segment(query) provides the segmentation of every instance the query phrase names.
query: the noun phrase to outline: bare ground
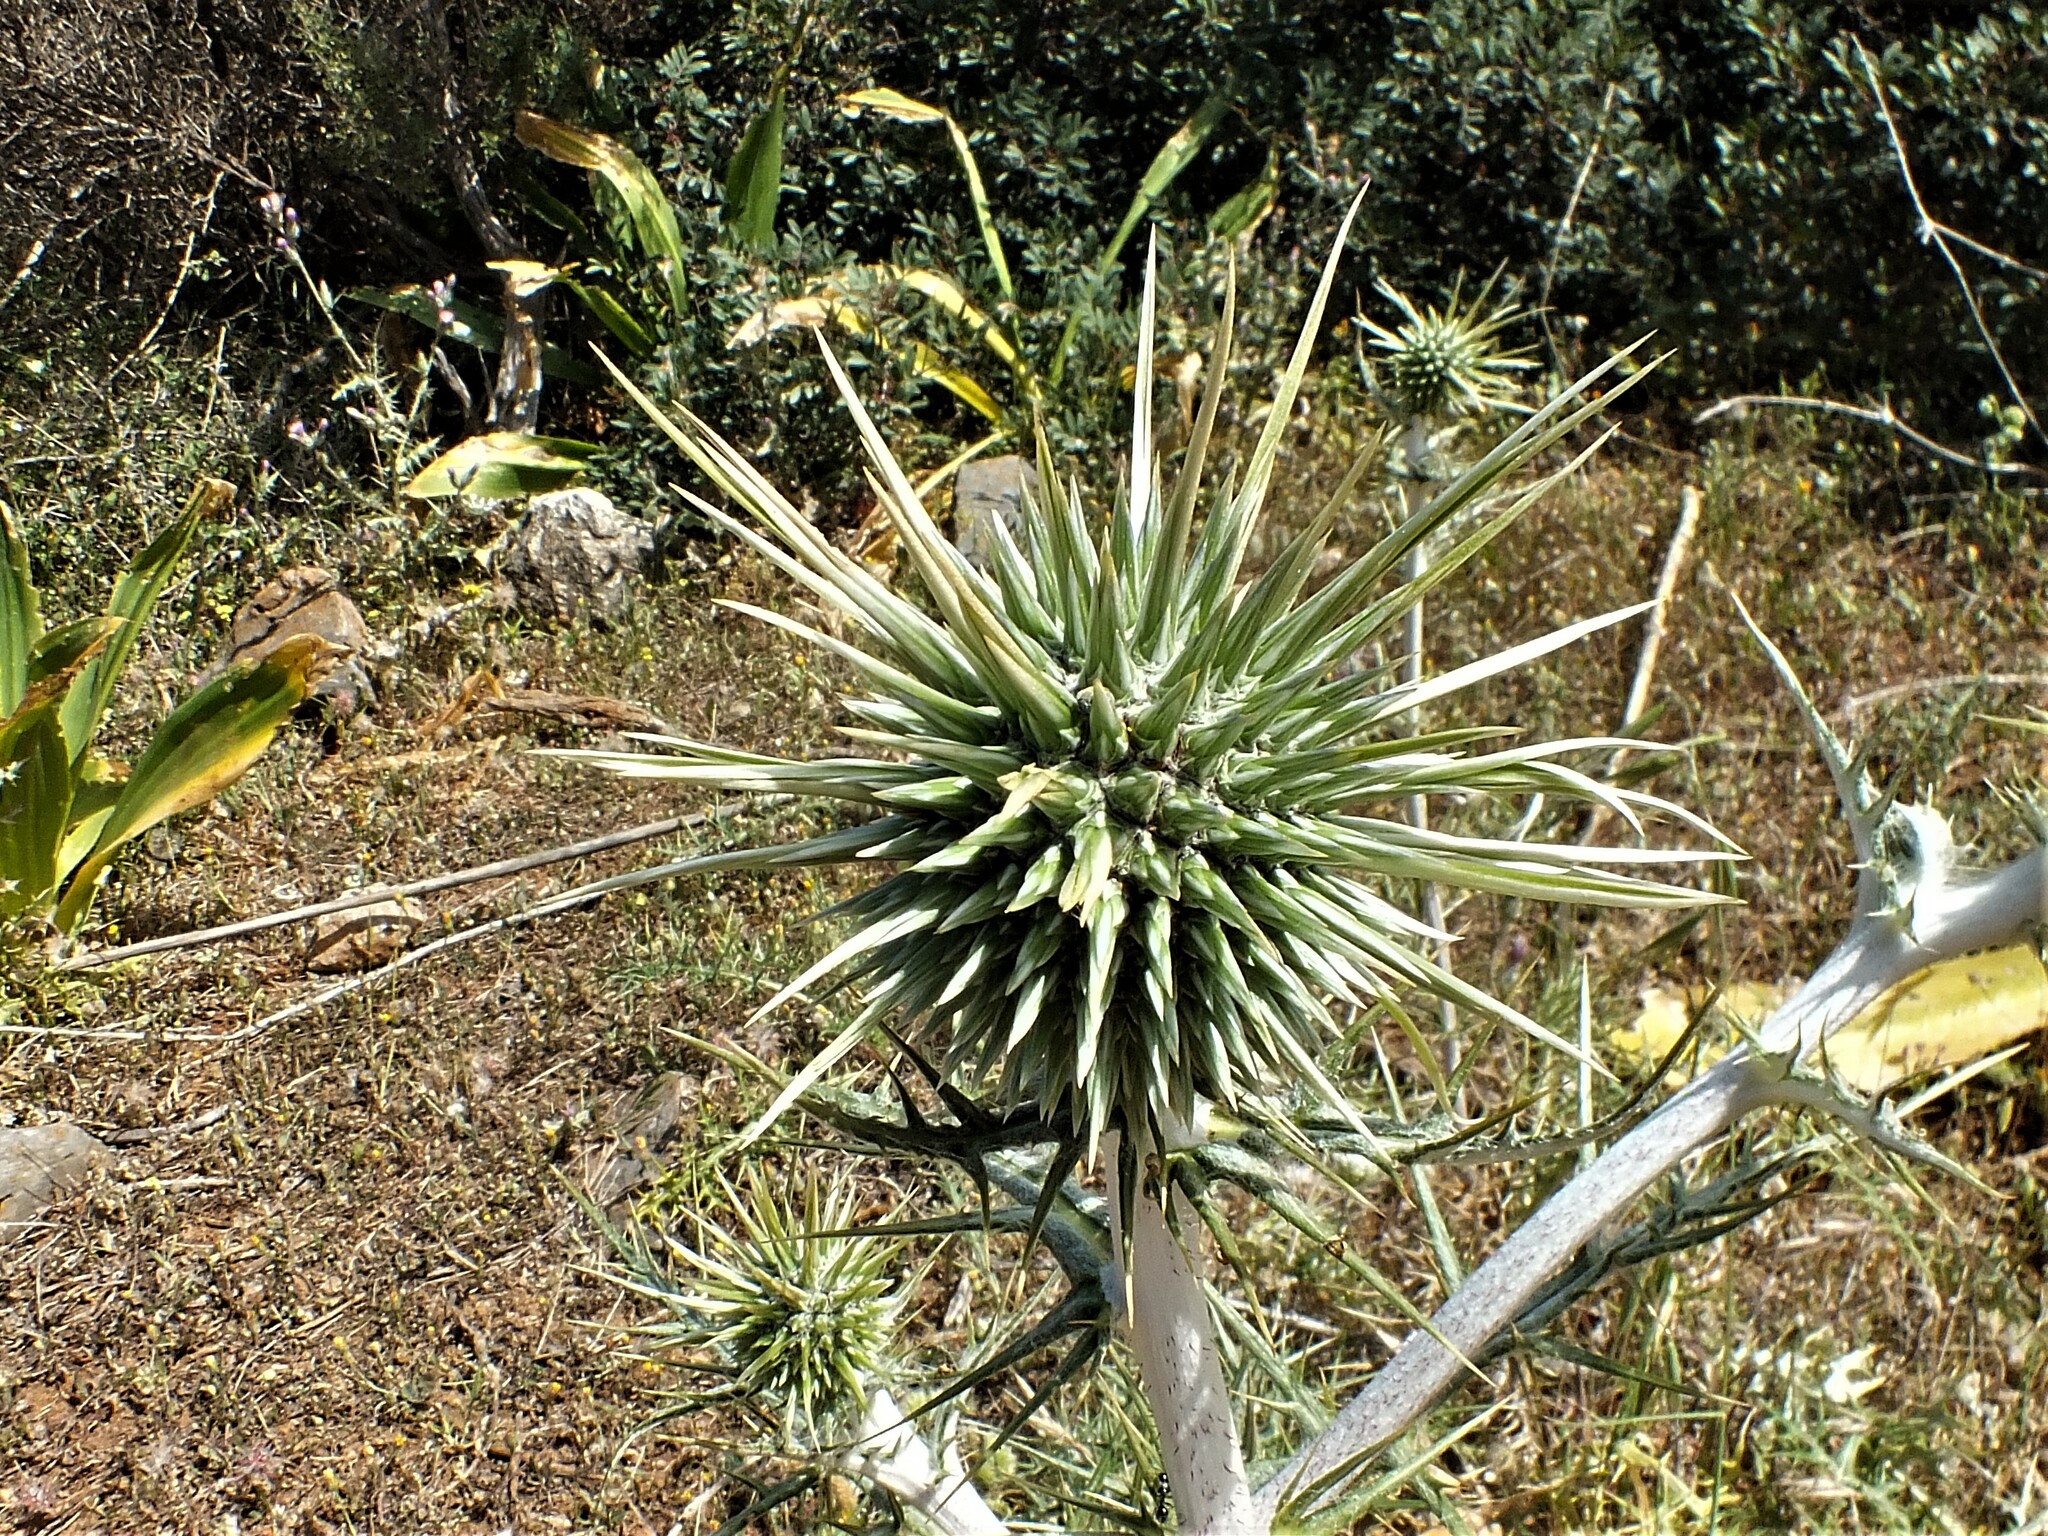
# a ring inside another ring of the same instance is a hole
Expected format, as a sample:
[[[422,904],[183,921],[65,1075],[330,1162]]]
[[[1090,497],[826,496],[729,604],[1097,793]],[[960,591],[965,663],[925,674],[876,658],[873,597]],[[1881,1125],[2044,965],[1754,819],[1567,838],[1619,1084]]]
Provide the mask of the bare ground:
[[[831,894],[798,877],[703,879],[491,937],[238,1044],[165,1041],[166,1031],[230,1032],[315,989],[293,934],[171,955],[39,991],[1,1059],[0,1101],[20,1122],[66,1116],[124,1144],[118,1165],[0,1253],[0,1518],[33,1533],[710,1531],[744,1505],[717,1443],[735,1427],[706,1416],[638,1437],[666,1374],[614,1349],[637,1306],[590,1268],[598,1246],[573,1194],[628,1154],[643,1089],[669,1093],[676,1115],[644,1152],[684,1170],[743,1120],[755,1093],[682,1037],[723,1036],[790,1057],[815,1044],[814,1019],[745,1032],[745,1015],[816,941],[798,924]],[[1569,1337],[1692,1396],[1526,1354],[1505,1366],[1504,1411],[1429,1475],[1475,1530],[2004,1530],[2048,1502],[2047,1053],[2039,1047],[1937,1112],[1931,1127],[1998,1195],[1924,1178],[1925,1199],[1859,1153],[1735,1238],[1612,1281],[1574,1312]],[[536,637],[477,614],[406,656],[374,718],[330,755],[301,735],[155,853],[131,858],[100,909],[125,938],[148,937],[539,848],[686,808],[677,794],[611,783],[531,756],[532,721],[476,712],[432,732],[488,658],[529,687],[630,698],[687,732],[766,749],[828,741],[830,675],[707,600],[765,584],[744,565],[659,588],[622,631]],[[1680,975],[1776,977],[1812,964],[1846,913],[1847,855],[1822,772],[1719,588],[1737,587],[1837,714],[1858,695],[1913,678],[2037,670],[2045,595],[2032,544],[1858,527],[1776,458],[1707,464],[1708,514],[1661,668],[1659,738],[1696,744],[1658,786],[1701,807],[1756,857],[1741,885],[1750,907],[1702,930],[1668,968]],[[1536,514],[1446,601],[1432,652],[1437,665],[1647,591],[1672,515],[1674,475],[1660,463],[1610,469]],[[2041,741],[1982,722],[2048,696],[1944,689],[1892,699],[1877,764],[1958,810],[1958,829],[2008,847],[2018,822],[1983,786],[2037,781]],[[1598,640],[1485,701],[1485,712],[1543,731],[1612,729],[1634,657],[1633,630]],[[1276,1311],[1305,1313],[1334,1359],[1380,1360],[1399,1326],[1333,1285],[1282,1234],[1251,1224],[1248,1239]],[[450,930],[677,847],[719,847],[816,813],[791,806],[734,817],[665,843],[435,898],[429,931]],[[1470,911],[1469,970],[1501,982],[1515,933],[1566,951],[1589,938],[1614,1020],[1627,1014],[1646,927],[1551,932],[1547,915]],[[1541,1185],[1494,1171],[1440,1184],[1461,1250],[1480,1255]],[[1412,1209],[1348,1211],[1352,1236],[1424,1300],[1438,1288]],[[1842,1401],[1816,1390],[1842,1355],[1868,1344],[1871,1387]],[[1514,1061],[1474,1078],[1481,1101],[1512,1093]],[[542,740],[587,743],[591,733],[541,727]]]

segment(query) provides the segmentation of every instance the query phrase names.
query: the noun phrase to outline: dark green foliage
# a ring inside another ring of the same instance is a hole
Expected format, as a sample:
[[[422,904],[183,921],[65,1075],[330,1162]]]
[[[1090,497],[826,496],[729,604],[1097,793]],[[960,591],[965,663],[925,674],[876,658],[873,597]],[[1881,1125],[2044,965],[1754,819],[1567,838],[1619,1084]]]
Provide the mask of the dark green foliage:
[[[1263,0],[1086,0],[1022,7],[985,0],[817,1],[804,24],[785,0],[675,0],[643,9],[599,0],[488,0],[424,7],[409,0],[291,0],[272,107],[298,124],[269,142],[264,167],[308,212],[311,259],[337,288],[460,274],[464,296],[487,305],[497,282],[454,190],[442,87],[450,86],[492,205],[538,261],[582,260],[599,293],[654,319],[649,271],[618,259],[613,201],[512,138],[511,113],[521,105],[620,139],[648,163],[676,206],[689,302],[661,321],[643,380],[693,406],[842,508],[862,500],[845,428],[822,403],[822,373],[799,332],[734,351],[728,337],[762,306],[857,265],[890,262],[948,273],[979,299],[996,286],[948,135],[841,112],[842,92],[885,85],[947,110],[968,132],[1015,277],[1016,309],[998,315],[1040,365],[1066,351],[1065,379],[1097,381],[1052,402],[1055,439],[1092,442],[1121,408],[1105,362],[1128,355],[1137,241],[1103,272],[1100,261],[1160,144],[1208,100],[1229,102],[1222,120],[1153,211],[1168,238],[1167,277],[1216,275],[1211,225],[1247,226],[1246,358],[1304,299],[1300,251],[1320,249],[1364,174],[1375,186],[1339,292],[1367,294],[1375,278],[1429,301],[1459,272],[1505,264],[1504,295],[1547,308],[1550,359],[1561,373],[1654,325],[1682,354],[1671,380],[1686,401],[1807,383],[1844,397],[1889,396],[1926,430],[1968,449],[1985,431],[1976,403],[1997,383],[1949,271],[1916,233],[1897,165],[1849,40],[1859,37],[1882,63],[1923,191],[1935,216],[2039,268],[2048,251],[2048,10],[2015,1],[1914,5],[1748,0],[1694,7],[1649,0],[1420,0],[1409,6]],[[980,431],[977,417],[904,362],[898,340],[935,330],[920,298],[868,293],[883,336],[847,352],[869,399],[919,463],[935,463]],[[2033,275],[1969,255],[1990,322],[2024,383],[2044,375],[2042,299]],[[560,289],[548,300],[557,357],[617,334]],[[1164,319],[1168,356],[1196,333],[1208,315]],[[621,468],[656,500],[668,467]],[[781,175],[736,175],[763,166],[780,116]],[[238,237],[227,209],[213,243],[233,263]],[[219,304],[222,287],[195,282],[186,303]],[[591,424],[573,416],[541,427],[584,436]]]
[[[1081,311],[1071,374],[1129,344],[1130,252],[1104,281],[1094,263],[1157,146],[1215,90],[1228,93],[1233,111],[1157,210],[1180,259],[1196,254],[1208,219],[1273,170],[1277,199],[1254,235],[1251,325],[1300,301],[1299,249],[1320,246],[1362,174],[1375,182],[1350,283],[1380,276],[1425,295],[1462,269],[1503,263],[1525,303],[1545,297],[1562,367],[1653,325],[1682,349],[1681,390],[1700,399],[1816,378],[1838,394],[1890,395],[1935,431],[1967,446],[1981,431],[1976,402],[1995,381],[1949,272],[1916,233],[1897,163],[1849,39],[1862,38],[1890,83],[1923,192],[1937,217],[2039,266],[2048,243],[2048,13],[2023,4],[1870,9],[1751,0],[1720,7],[1671,7],[1642,0],[1440,0],[1414,9],[1233,4],[820,7],[789,79],[790,138],[775,257],[764,271],[708,260],[696,288],[718,312],[672,343],[676,381],[738,404],[772,389],[785,409],[817,393],[815,364],[788,340],[726,358],[723,327],[824,269],[885,260],[956,273],[974,294],[994,291],[958,168],[943,135],[838,114],[836,92],[884,84],[954,112],[971,134],[1016,274],[1020,342],[1055,347],[1029,327]],[[712,225],[725,171],[784,63],[788,19],[779,5],[673,6],[645,24],[678,45],[654,61],[615,60],[583,107],[590,121],[657,155],[689,223]],[[1987,312],[2023,381],[2043,374],[2038,286],[2026,274],[1976,262]],[[907,392],[939,451],[975,426],[935,390],[900,380],[870,383]],[[1072,400],[1077,438],[1115,401]]]
[[[1377,79],[1362,90],[1349,63],[1332,63],[1311,77],[1308,114],[1375,184],[1368,224],[1376,265],[1397,282],[1424,288],[1455,266],[1502,262],[1539,298],[1554,260],[1551,331],[1559,343],[1612,341],[1653,325],[1683,350],[1686,392],[1709,397],[1800,381],[1820,370],[1834,392],[1892,393],[1965,445],[1977,436],[1976,401],[1995,380],[1940,256],[1919,241],[1896,159],[1850,41],[1860,36],[1890,82],[1921,187],[1936,217],[2038,265],[2048,245],[2048,208],[2036,191],[2048,175],[2048,13],[2023,5],[1901,8],[1886,15],[1844,6],[1753,0],[1717,7],[1678,7],[1624,0],[1503,5],[1494,0],[1439,0],[1398,20]],[[1972,273],[2022,379],[2042,377],[2038,287],[1981,260]],[[1562,244],[1556,230],[1596,139],[1599,144]]]

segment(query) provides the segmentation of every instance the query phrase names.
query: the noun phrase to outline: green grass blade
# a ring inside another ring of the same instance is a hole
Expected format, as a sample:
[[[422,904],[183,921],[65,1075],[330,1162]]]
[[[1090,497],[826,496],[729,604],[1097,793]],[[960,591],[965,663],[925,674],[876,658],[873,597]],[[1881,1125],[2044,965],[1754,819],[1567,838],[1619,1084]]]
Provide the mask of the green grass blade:
[[[61,708],[62,725],[74,762],[80,761],[98,727],[139,635],[169,581],[171,571],[202,523],[219,515],[233,503],[234,489],[227,482],[202,478],[175,520],[137,556],[117,582],[106,612],[109,617],[123,621],[102,650],[78,676]]]
[[[32,582],[27,552],[10,512],[0,506],[0,719],[5,719],[20,706],[29,685],[28,673],[30,652],[43,633],[36,590]]]

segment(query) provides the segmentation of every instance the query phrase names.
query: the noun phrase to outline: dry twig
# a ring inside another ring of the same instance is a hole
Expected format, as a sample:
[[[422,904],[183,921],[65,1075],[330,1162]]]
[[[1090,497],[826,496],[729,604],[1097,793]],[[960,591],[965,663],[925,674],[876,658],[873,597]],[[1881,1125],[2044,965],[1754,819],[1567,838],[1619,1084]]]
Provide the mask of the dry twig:
[[[742,809],[734,803],[708,812],[695,812],[600,835],[556,848],[401,884],[370,886],[334,899],[181,934],[176,934],[65,958],[51,967],[55,971],[78,971],[94,969],[156,953],[222,942],[399,897],[424,895],[512,875],[646,841],[703,824],[706,820]]]
[[[1888,95],[1873,62],[1859,39],[1851,39],[1892,143],[1906,189],[1920,222],[1919,239],[1936,246],[1958,282],[1977,330],[1998,369],[2010,395],[2039,439],[2048,444],[2048,437],[1992,333],[1974,289],[1949,243],[1952,238],[2012,268],[2043,279],[2046,275],[1963,235],[1931,217],[1915,181],[1904,141],[1890,107]]]

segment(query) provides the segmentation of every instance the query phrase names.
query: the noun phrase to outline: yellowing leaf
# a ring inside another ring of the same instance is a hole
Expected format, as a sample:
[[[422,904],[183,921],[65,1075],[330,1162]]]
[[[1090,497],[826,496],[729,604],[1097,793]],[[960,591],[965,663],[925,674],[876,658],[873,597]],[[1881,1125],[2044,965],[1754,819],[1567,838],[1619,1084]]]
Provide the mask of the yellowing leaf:
[[[896,121],[913,124],[945,124],[967,181],[970,201],[1000,293],[1005,301],[1015,302],[1014,285],[985,186],[965,130],[949,113],[886,88],[841,95],[841,105],[848,115],[857,117],[863,109],[874,110]]]
[[[2031,946],[2019,945],[1953,959],[1926,969],[1882,997],[1829,1037],[1814,1062],[1862,1093],[1875,1093],[1904,1079],[1974,1060],[2048,1026],[2048,972]],[[1705,1001],[1703,992],[1685,996],[1660,986],[1643,992],[1643,1007],[1633,1022],[1609,1037],[1616,1048],[1646,1064],[1660,1060],[1681,1035],[1693,1009]],[[1761,1022],[1787,994],[1787,987],[1740,981],[1725,989],[1716,1008],[1751,1026]],[[1726,1047],[1704,1048],[1702,1061],[1714,1060]]]
[[[880,269],[974,330],[978,339],[1003,362],[1013,368],[1018,368],[1022,361],[1015,347],[993,319],[972,303],[956,282],[942,274],[925,269],[892,268]]]
[[[233,668],[185,700],[160,726],[135,766],[101,829],[96,844],[66,888],[54,918],[60,930],[72,933],[83,919],[104,873],[121,846],[170,816],[207,802],[247,771],[331,663],[333,648],[314,635],[289,637],[260,662]]]
[[[1864,1092],[1871,1092],[1907,1077],[1964,1064],[2048,1026],[2048,972],[2031,946],[2019,945],[1958,958],[1930,968],[1865,1011],[1825,1042],[1828,1067]]]
[[[1002,417],[1001,409],[988,391],[969,375],[949,365],[926,343],[913,343],[911,354],[911,369],[916,376],[936,382],[990,422],[1000,424]]]
[[[556,489],[574,479],[600,450],[597,444],[514,432],[495,432],[464,439],[423,468],[405,488],[405,494],[420,500],[462,494],[481,499],[506,499]]]
[[[843,94],[840,98],[842,108],[848,116],[858,117],[863,110],[873,110],[893,120],[906,123],[938,123],[950,121],[949,115],[942,110],[908,97],[894,90],[879,88]]]
[[[519,297],[529,297],[542,291],[559,279],[569,275],[567,269],[555,268],[541,262],[519,259],[490,261],[487,267],[504,275],[511,291]]]
[[[872,328],[856,308],[849,304],[837,290],[827,286],[806,295],[773,303],[756,312],[730,334],[727,345],[732,350],[756,344],[770,335],[783,330],[799,328],[816,329],[835,322],[857,334],[869,334]]]
[[[521,142],[558,161],[582,168],[601,176],[621,201],[642,251],[658,263],[666,263],[665,275],[672,304],[679,314],[689,308],[685,279],[686,257],[674,210],[654,173],[631,150],[610,137],[522,110],[514,114],[514,132]]]

